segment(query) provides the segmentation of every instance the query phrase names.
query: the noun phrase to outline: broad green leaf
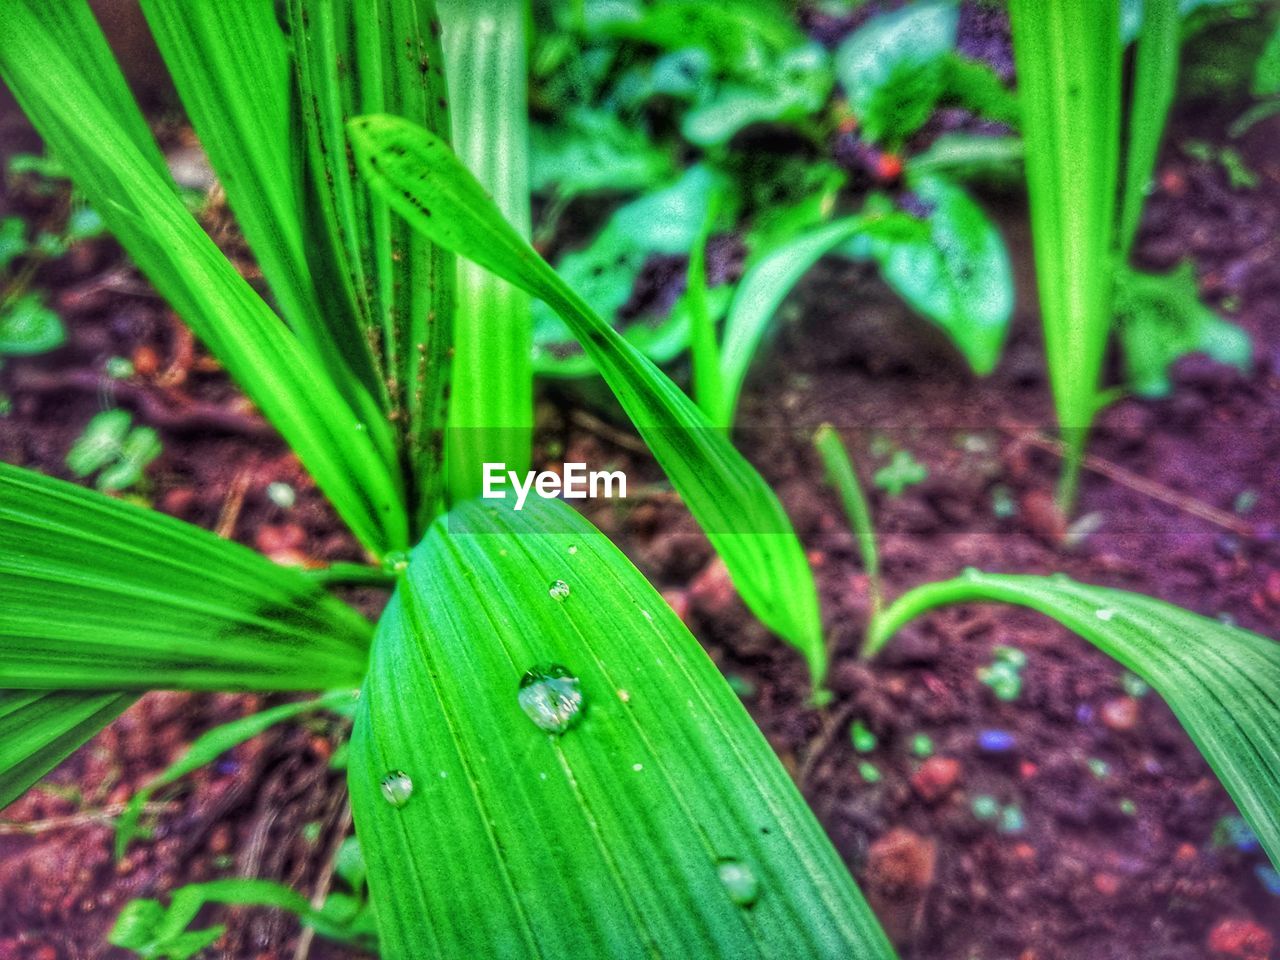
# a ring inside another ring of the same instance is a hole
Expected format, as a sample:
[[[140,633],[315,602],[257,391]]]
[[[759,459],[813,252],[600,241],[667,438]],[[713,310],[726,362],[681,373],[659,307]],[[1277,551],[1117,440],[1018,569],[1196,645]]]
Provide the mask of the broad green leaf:
[[[99,413],[94,416],[68,452],[65,461],[67,466],[76,477],[84,478],[114,461],[118,456],[132,424],[132,413],[122,409],[113,409]]]
[[[165,171],[164,163],[84,0],[48,4],[38,0],[13,0],[0,6],[0,72],[34,125],[66,165],[74,181],[145,274],[284,436],[358,538],[377,553],[408,546],[408,531],[401,481],[387,467],[394,459],[389,428],[383,419],[363,419],[348,405],[317,359],[306,351],[214,245],[184,207]]]
[[[384,957],[715,957],[889,958],[894,954],[838,857],[767,743],[699,645],[657,593],[607,539],[561,501],[550,500],[516,511],[473,500],[437,522],[417,549],[378,630],[353,732],[349,780],[356,826],[367,862]],[[535,725],[518,698],[525,673],[539,666],[549,676],[567,671],[560,688],[570,705],[525,686],[525,703],[546,724],[571,724],[561,736]],[[559,579],[569,586],[568,596],[552,598],[547,586]]]
[[[604,322],[504,220],[492,201],[439,137],[395,117],[375,116],[353,120],[351,130],[357,160],[375,190],[401,214],[440,245],[485,267],[551,305],[571,328],[723,560],[741,596],[764,623],[805,653],[815,685],[820,685],[826,666],[815,586],[803,550],[777,498],[750,464],[741,456],[676,385]]]
[[[357,684],[363,670],[370,626],[357,614],[300,573],[277,566],[248,549],[171,518],[25,470],[0,463],[0,688],[134,690],[161,688],[244,690],[323,689]]]
[[[601,192],[626,193],[651,189],[674,178],[675,169],[670,151],[655,145],[641,129],[625,124],[611,111],[576,107],[554,125],[532,124],[530,131],[530,174],[532,190],[553,193],[562,201],[581,195]]]
[[[532,456],[533,414],[533,322],[528,294],[471,262],[457,264],[458,301],[454,310],[454,352],[446,445],[449,499],[454,502],[479,495],[483,487],[483,463],[504,462],[509,470],[527,471]],[[520,0],[447,0],[440,5],[453,118],[453,143],[458,155],[487,190],[510,223],[526,238],[531,231],[525,3]]]
[[[686,113],[681,123],[681,132],[688,141],[704,148],[723,145],[741,130],[753,124],[773,122],[802,124],[812,119],[826,103],[834,82],[829,56],[821,46],[810,43],[786,52],[764,69],[755,72],[746,80],[729,82],[718,86]]]
[[[955,0],[921,0],[895,11],[878,14],[845,39],[836,52],[835,69],[864,138],[874,143],[883,143],[895,149],[927,121],[944,89],[948,54],[954,49],[959,12]]]
[[[937,175],[917,175],[910,178],[909,185],[916,199],[926,208],[927,236],[910,236],[899,230],[889,235],[881,231],[868,232],[870,253],[878,262],[885,280],[912,307],[943,330],[965,356],[975,373],[986,375],[998,362],[1012,315],[1014,300],[1012,269],[1008,253],[997,228],[963,188]]]
[[[312,196],[306,233],[313,256],[327,267],[363,337],[373,350],[383,402],[397,438],[409,514],[414,532],[419,534],[440,507],[444,476],[442,468],[448,374],[457,270],[454,258],[413,231],[362,183],[351,161],[346,123],[353,115],[378,112],[403,116],[448,138],[450,121],[439,25],[433,0],[286,0],[307,142]]]
[[[944,100],[957,103],[979,118],[996,121],[1016,129],[1020,121],[1020,110],[1015,92],[1006,86],[990,64],[951,53],[944,57]]]
[[[333,691],[319,698],[282,704],[221,724],[198,737],[180,757],[136,791],[116,822],[115,853],[117,860],[123,856],[132,840],[142,834],[139,823],[145,805],[156,791],[190,773],[217,760],[224,753],[280,723],[319,709],[348,709],[355,706],[356,691]]]
[[[733,424],[743,384],[753,359],[778,308],[802,277],[825,255],[858,233],[865,226],[865,217],[855,216],[840,219],[788,240],[764,254],[747,270],[736,290],[725,325],[721,351],[722,377],[728,426]]]
[[[114,692],[40,690],[0,690],[0,810],[7,806],[131,704],[137,695]]]
[[[556,268],[561,278],[602,316],[616,323],[617,311],[627,303],[647,259],[653,255],[687,255],[695,243],[717,184],[717,177],[707,166],[697,165],[686,171],[674,184],[621,206],[588,246],[565,255]],[[535,337],[535,370],[554,376],[586,375],[594,371],[587,357],[565,347],[575,339],[569,327],[546,302],[534,303]],[[633,323],[634,335],[642,337],[654,327]]]
[[[53,350],[65,341],[65,333],[60,317],[45,305],[43,297],[38,293],[28,293],[6,303],[0,302],[0,357],[38,354]]]
[[[1112,245],[1115,227],[1121,96],[1121,54],[1117,0],[1080,0],[1067,4],[1043,4],[1035,0],[1011,0],[1010,7],[1018,81],[1037,279],[1047,359],[1058,422],[1069,445],[1059,492],[1061,504],[1069,510],[1074,500],[1085,435],[1098,408],[1099,379],[1110,327]]]
[[[1123,269],[1117,276],[1115,310],[1129,384],[1140,395],[1157,397],[1167,395],[1172,387],[1168,374],[1170,366],[1180,357],[1193,353],[1203,353],[1219,361],[1247,371],[1253,350],[1248,334],[1236,325],[1224,320],[1200,302],[1194,266],[1188,260],[1168,275],[1153,275]]]
[[[878,651],[907,622],[938,605],[974,601],[997,601],[1028,607],[1050,616],[1103,651],[1151,685],[1165,699],[1258,836],[1273,863],[1280,864],[1280,712],[1274,693],[1280,688],[1280,643],[1139,594],[1078,583],[1059,575],[1048,577],[988,574],[972,571],[957,579],[918,587],[895,602],[869,632],[869,652]]]

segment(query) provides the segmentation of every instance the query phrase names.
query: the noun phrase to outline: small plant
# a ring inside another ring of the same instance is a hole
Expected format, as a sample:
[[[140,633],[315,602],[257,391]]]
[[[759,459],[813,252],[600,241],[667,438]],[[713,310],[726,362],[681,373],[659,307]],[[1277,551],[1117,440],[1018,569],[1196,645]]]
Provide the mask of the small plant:
[[[90,421],[67,454],[66,463],[74,476],[84,479],[96,474],[95,486],[103,492],[123,491],[137,485],[144,480],[143,470],[162,452],[161,441],[152,428],[133,425],[132,416],[128,411],[113,409],[98,414]]]

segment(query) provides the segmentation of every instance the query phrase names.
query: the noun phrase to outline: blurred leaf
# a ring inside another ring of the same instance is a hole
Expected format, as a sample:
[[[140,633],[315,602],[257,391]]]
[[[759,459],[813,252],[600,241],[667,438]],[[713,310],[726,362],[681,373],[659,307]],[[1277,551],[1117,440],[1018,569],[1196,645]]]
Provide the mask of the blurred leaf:
[[[964,107],[978,118],[996,121],[1016,130],[1020,122],[1020,109],[1015,91],[1008,87],[988,63],[951,53],[944,57],[944,97]]]
[[[604,110],[577,108],[570,111],[554,125],[535,124],[531,126],[531,185],[534,191],[553,192],[564,200],[583,194],[599,192],[633,192],[646,190],[672,178],[675,169],[670,152],[655,145],[641,128],[623,123],[615,114]]]
[[[940,136],[923,152],[910,157],[905,164],[910,175],[942,174],[953,180],[987,182],[1004,186],[1022,183],[1023,144],[1020,138],[1012,136],[1003,137],[957,133],[948,133]]]
[[[136,700],[136,695],[114,692],[38,690],[0,690],[0,809],[6,807]]]
[[[926,466],[915,459],[909,451],[900,449],[895,451],[889,464],[877,470],[873,477],[873,482],[876,487],[886,491],[890,496],[899,497],[906,488],[923,482],[928,476],[928,470]]]
[[[739,131],[753,124],[766,122],[799,123],[811,119],[826,103],[834,82],[829,56],[819,45],[811,43],[786,52],[767,67],[752,74],[749,81],[732,81],[713,88],[713,92],[700,100],[683,118],[680,130],[686,139],[702,148],[725,144]]]
[[[213,762],[226,752],[282,722],[319,709],[349,707],[354,705],[356,692],[341,689],[313,699],[283,704],[223,723],[200,735],[176,761],[136,790],[116,822],[115,855],[117,859],[123,857],[130,843],[144,832],[138,826],[144,807],[156,791],[201,767]]]
[[[1273,863],[1280,863],[1280,740],[1280,708],[1274,694],[1280,687],[1280,644],[1266,637],[1204,617],[1142,595],[1078,583],[1059,574],[1049,577],[989,574],[972,571],[959,578],[917,588],[896,601],[870,629],[868,653],[877,652],[905,624],[929,609],[946,604],[976,601],[997,601],[1027,607],[1048,615],[1113,658],[1162,695],[1256,833]]]
[[[27,252],[28,248],[26,237],[26,223],[21,217],[2,217],[0,221],[0,271],[5,270],[13,260]]]
[[[46,306],[42,295],[38,293],[28,293],[0,306],[0,357],[7,355],[32,355],[46,352],[59,346],[65,341],[65,332],[60,317]]]
[[[1119,271],[1116,278],[1115,307],[1129,384],[1136,393],[1151,397],[1167,396],[1172,388],[1168,375],[1169,367],[1182,356],[1199,352],[1244,371],[1251,363],[1252,349],[1249,337],[1240,327],[1222,319],[1200,302],[1194,267],[1190,261],[1185,261],[1169,274],[1155,275],[1129,270]]]
[[[959,10],[953,0],[922,0],[895,11],[876,15],[842,42],[836,53],[835,69],[865,139],[895,148],[925,123],[944,90],[947,77],[947,56],[955,46]]]
[[[687,255],[698,234],[717,181],[715,173],[701,164],[688,169],[673,185],[646,195],[619,208],[588,247],[566,254],[557,266],[557,273],[601,315],[617,325],[617,311],[628,302],[646,260],[654,254]],[[564,345],[576,343],[567,325],[543,300],[534,302],[535,371],[558,376],[589,376],[595,368],[576,347],[570,350]],[[627,337],[638,336],[637,348],[660,345],[665,338],[652,333],[654,326],[632,324]],[[673,324],[661,324],[669,333]]]
[[[764,623],[804,653],[816,686],[821,683],[827,664],[813,576],[790,522],[772,489],[678,387],[618,334],[513,229],[443,141],[424,129],[393,117],[374,116],[351,121],[356,160],[374,188],[419,229],[449,249],[472,260],[553,306],[589,355],[680,496],[720,554],[742,599]]]
[[[119,455],[132,424],[132,415],[128,410],[112,409],[96,414],[73,444],[65,459],[67,466],[75,476],[83,478],[88,476],[115,460]]]
[[[489,501],[470,501],[436,522],[422,542],[380,623],[353,733],[349,781],[356,826],[365,853],[384,955],[394,957],[729,957],[890,958],[893,952],[835,852],[772,750],[710,660],[656,591],[607,539],[561,500],[540,500],[517,512]],[[526,714],[520,696],[554,673],[563,673],[560,698],[541,702],[547,712]],[[549,598],[547,585],[560,578],[572,587],[560,600]]]
[[[1261,97],[1280,94],[1280,24],[1278,24],[1262,53],[1255,65],[1252,87],[1252,93],[1256,96]]]
[[[913,175],[908,182],[917,203],[924,208],[922,233],[902,229],[901,217],[887,217],[867,231],[864,250],[879,263],[886,282],[914,309],[941,328],[961,351],[976,374],[989,374],[998,362],[1011,319],[1014,302],[1012,269],[1006,247],[996,227],[962,188],[938,175]]]
[[[136,427],[130,431],[121,445],[115,462],[101,471],[95,484],[100,491],[111,492],[126,489],[136,484],[142,479],[144,468],[161,454],[162,446],[156,431],[149,427]]]
[[[276,565],[246,548],[161,514],[19,468],[0,464],[0,688],[116,690],[169,689],[259,690],[318,689],[355,685],[363,672],[369,625],[363,618],[300,573]]]

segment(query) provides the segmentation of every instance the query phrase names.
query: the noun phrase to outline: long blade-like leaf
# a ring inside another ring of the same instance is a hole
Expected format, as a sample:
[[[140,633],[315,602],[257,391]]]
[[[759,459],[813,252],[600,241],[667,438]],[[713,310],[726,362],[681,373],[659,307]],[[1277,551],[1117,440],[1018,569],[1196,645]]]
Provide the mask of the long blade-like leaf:
[[[8,805],[132,703],[137,695],[117,692],[34,690],[0,690],[0,810]]]
[[[381,418],[361,419],[345,401],[317,359],[303,348],[214,245],[183,206],[167,176],[153,140],[139,138],[143,122],[85,0],[46,3],[41,0],[13,0],[0,5],[0,73],[47,143],[67,166],[75,182],[149,279],[216,355],[287,440],[360,540],[378,553],[408,546],[408,528],[400,479],[388,469],[394,458],[388,424]]]
[[[419,546],[377,633],[353,733],[349,777],[356,825],[368,862],[383,954],[388,958],[679,957],[698,958],[886,958],[893,952],[835,852],[759,731],[697,643],[657,593],[606,538],[560,501],[540,501],[519,512],[473,500],[437,521]],[[537,667],[560,682],[562,699],[521,677]],[[570,727],[563,735],[547,732],[558,720]],[[559,579],[568,586],[549,596],[548,586]],[[541,705],[541,725],[525,715]]]
[[[1161,139],[1176,90],[1180,37],[1180,18],[1177,0],[1144,0],[1142,7],[1142,24],[1134,60],[1134,76],[1129,111],[1126,165],[1118,239],[1119,261],[1126,262],[1138,229]]]
[[[143,0],[143,10],[188,114],[283,315],[302,342],[320,358],[347,399],[367,420],[375,417],[377,382],[371,355],[350,312],[341,301],[323,302],[311,268],[315,246],[305,234],[303,157],[295,131],[295,93],[289,46],[277,17],[276,0],[240,0],[234,4],[213,0]]]
[[[475,262],[543,300],[560,315],[582,345],[722,558],[742,597],[764,623],[799,648],[807,658],[816,685],[821,683],[826,666],[816,592],[804,553],[777,498],[754,469],[673,382],[602,319],[554,271],[506,221],[476,179],[461,165],[446,143],[427,131],[392,116],[360,117],[350,125],[357,159],[373,187],[403,216],[439,244]]]
[[[344,297],[375,357],[384,405],[401,441],[407,498],[418,534],[440,507],[445,414],[456,275],[455,257],[419,235],[369,192],[352,165],[346,123],[355,114],[381,112],[406,117],[448,137],[450,126],[440,29],[433,0],[287,0],[317,206],[312,230],[321,259],[338,265]]]
[[[971,601],[998,601],[1029,607],[1052,617],[1140,676],[1163,696],[1259,837],[1273,863],[1280,865],[1280,662],[1280,643],[1139,594],[1073,582],[1067,578],[985,574],[974,571],[955,580],[925,585],[898,599],[873,626],[867,641],[870,653],[879,649],[909,620],[938,605]]]
[[[40,689],[320,689],[357,684],[363,672],[370,629],[366,621],[301,573],[277,566],[248,549],[181,522],[30,471],[0,464],[0,687]]]
[[[459,501],[481,494],[483,462],[499,462],[516,471],[527,471],[531,456],[533,413],[533,325],[528,294],[471,262],[458,263],[458,301],[454,318],[455,346],[447,444],[450,498]],[[526,38],[525,34],[528,0],[449,0],[440,4],[452,107],[454,148],[520,234],[528,238],[531,230]]]
[[[1058,420],[1070,447],[1060,497],[1066,508],[1073,504],[1083,442],[1098,406],[1099,377],[1111,320],[1111,258],[1118,173],[1121,86],[1118,0],[1082,0],[1046,4],[1036,0],[1012,0],[1009,4],[1016,62],[1037,277],[1048,364]]]

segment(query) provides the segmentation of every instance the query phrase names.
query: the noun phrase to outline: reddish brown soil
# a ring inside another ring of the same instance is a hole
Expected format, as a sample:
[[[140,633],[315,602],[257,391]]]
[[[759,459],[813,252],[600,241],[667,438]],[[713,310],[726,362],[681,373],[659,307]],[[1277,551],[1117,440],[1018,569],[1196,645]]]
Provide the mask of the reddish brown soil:
[[[705,543],[646,459],[560,398],[544,403],[542,441],[565,449],[554,458],[626,464],[634,489],[625,509],[595,509],[593,517],[665,591],[725,671],[755,687],[745,698],[908,959],[1108,960],[1266,957],[1255,945],[1280,936],[1280,899],[1266,892],[1255,873],[1262,855],[1214,845],[1213,827],[1234,808],[1170,713],[1154,694],[1130,698],[1116,665],[1044,618],[990,607],[944,610],[911,627],[874,663],[857,660],[868,595],[853,539],[807,443],[811,428],[827,420],[841,426],[865,472],[883,463],[875,436],[885,436],[929,466],[930,478],[899,496],[873,495],[889,594],[972,567],[1023,572],[1064,571],[1080,579],[1146,592],[1274,636],[1280,619],[1280,326],[1280,168],[1275,124],[1255,130],[1243,148],[1263,184],[1254,191],[1231,191],[1223,171],[1167,151],[1138,255],[1153,270],[1193,257],[1208,301],[1239,300],[1234,318],[1253,336],[1258,363],[1245,375],[1192,359],[1181,363],[1173,396],[1159,401],[1124,400],[1103,413],[1090,451],[1185,499],[1180,508],[1096,473],[1086,473],[1079,515],[1097,515],[1099,527],[1071,550],[1061,545],[1059,519],[1045,506],[1058,463],[1022,434],[1051,422],[1033,311],[1024,212],[1011,205],[1000,217],[1019,266],[1020,309],[1007,355],[993,378],[976,382],[943,341],[862,268],[830,266],[802,286],[774,347],[749,382],[740,439],[786,501],[818,574],[833,656],[831,706],[813,710],[800,660],[746,616]],[[154,836],[117,865],[110,857],[111,830],[92,815],[120,802],[206,728],[261,706],[256,696],[151,694],[4,815],[0,824],[0,960],[111,957],[103,936],[123,902],[215,876],[269,876],[313,892],[342,823],[342,779],[327,762],[345,732],[336,721],[285,726],[239,749],[161,799]],[[63,456],[94,411],[119,404],[160,429],[166,445],[143,493],[160,509],[256,546],[283,561],[357,559],[357,550],[289,455],[104,240],[41,273],[71,333],[70,345],[46,357],[10,362],[0,375],[14,411],[0,422],[0,459],[67,477]],[[213,910],[208,921],[230,923],[220,956],[290,958],[299,936],[295,921],[261,910]],[[975,675],[1000,644],[1025,651],[1024,687],[1017,701],[1000,703]],[[1241,491],[1254,491],[1253,536],[1228,531],[1193,514],[1196,502],[1229,512]],[[1023,830],[1005,834],[975,817],[970,805],[981,794],[1021,810]],[[1220,137],[1224,117],[1181,117],[1179,135]],[[107,379],[103,364],[112,355],[132,357],[139,372],[125,383]],[[274,479],[294,484],[299,504],[285,512],[264,495]],[[996,755],[978,748],[983,729],[1012,733],[1014,748]],[[857,754],[848,734],[859,719],[879,738],[872,753]],[[30,215],[56,220],[58,201],[10,197]],[[991,502],[997,486],[1010,492],[1017,514],[997,520]],[[937,757],[926,765],[909,750],[916,733],[930,736]],[[858,764],[872,762],[881,779],[867,783]],[[312,956],[350,955],[317,943]],[[303,838],[307,823],[320,823],[319,840]]]

